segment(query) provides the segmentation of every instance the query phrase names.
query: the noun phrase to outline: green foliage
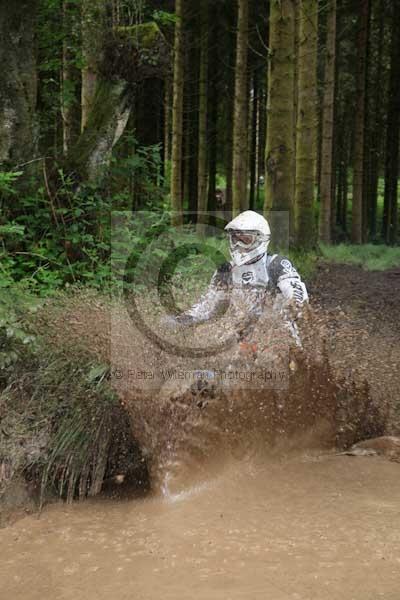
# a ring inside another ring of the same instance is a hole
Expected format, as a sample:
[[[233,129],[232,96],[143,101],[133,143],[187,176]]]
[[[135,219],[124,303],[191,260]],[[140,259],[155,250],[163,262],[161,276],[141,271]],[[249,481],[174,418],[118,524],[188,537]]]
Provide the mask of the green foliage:
[[[227,246],[225,236],[215,236],[203,237],[198,235],[193,225],[185,225],[178,229],[170,225],[170,216],[167,210],[149,212],[116,214],[114,223],[115,231],[112,247],[112,261],[115,286],[124,283],[125,289],[145,289],[156,290],[160,285],[171,284],[175,287],[187,290],[198,290],[207,285],[214,270],[228,258]]]
[[[160,23],[161,26],[166,26],[173,25],[177,22],[177,18],[176,14],[160,10],[156,10],[153,14],[153,18],[156,22]]]
[[[35,346],[36,339],[32,334],[27,323],[27,315],[36,311],[40,304],[38,300],[21,287],[14,286],[11,288],[0,288],[0,387],[3,385],[8,372],[16,362],[26,356]]]
[[[94,186],[83,186],[77,191],[72,181],[60,172],[61,186],[56,197],[49,197],[44,187],[39,187],[33,195],[26,194],[19,198],[18,211],[11,208],[14,218],[0,229],[0,235],[3,243],[0,252],[2,267],[0,278],[0,286],[11,279],[15,281],[25,281],[31,289],[37,289],[45,295],[64,283],[71,283],[79,280],[92,282],[99,266],[99,276],[98,285],[102,283],[103,271],[102,266],[107,256],[109,245],[109,225],[110,199],[104,197]]]
[[[321,249],[323,257],[330,262],[346,264],[351,264],[360,266],[367,270],[383,270],[400,267],[400,248],[396,247],[390,247],[383,245],[376,245],[370,244],[360,245],[340,244],[336,246],[328,246],[322,245]]]
[[[128,132],[123,136],[116,149],[111,164],[109,191],[113,196],[113,210],[136,209],[156,209],[164,203],[164,196],[166,192],[167,183],[162,175],[161,145],[140,146],[134,136]]]
[[[109,261],[111,240],[110,219],[112,211],[138,209],[159,210],[164,207],[160,151],[160,145],[141,147],[132,136],[126,135],[121,143],[122,157],[115,156],[112,161],[107,187],[94,184],[82,184],[78,187],[72,176],[66,175],[62,170],[58,171],[58,188],[52,193],[42,181],[32,180],[17,192],[17,182],[20,174],[13,172],[0,172],[0,194],[3,206],[0,223],[0,288],[6,288],[14,283],[23,281],[25,286],[43,296],[50,294],[62,286],[79,283],[101,288],[107,287],[110,282],[110,265]],[[18,192],[18,204],[14,199]]]
[[[22,171],[12,171],[8,172],[0,171],[0,197],[11,195],[15,195],[16,193],[15,184],[20,176],[22,175]]]
[[[303,280],[306,282],[311,279],[314,274],[316,267],[317,262],[319,257],[316,252],[308,252],[292,249],[294,250],[289,250],[288,255],[289,258],[293,263],[300,274]]]

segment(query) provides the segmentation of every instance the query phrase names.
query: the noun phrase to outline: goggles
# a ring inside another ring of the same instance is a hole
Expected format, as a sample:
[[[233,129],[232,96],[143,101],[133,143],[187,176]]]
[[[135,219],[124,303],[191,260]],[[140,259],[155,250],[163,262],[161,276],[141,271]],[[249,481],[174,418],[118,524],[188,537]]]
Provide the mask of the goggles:
[[[237,231],[233,231],[229,233],[230,237],[230,241],[233,246],[239,246],[244,248],[248,248],[252,246],[257,240],[259,236],[258,232],[249,232]]]

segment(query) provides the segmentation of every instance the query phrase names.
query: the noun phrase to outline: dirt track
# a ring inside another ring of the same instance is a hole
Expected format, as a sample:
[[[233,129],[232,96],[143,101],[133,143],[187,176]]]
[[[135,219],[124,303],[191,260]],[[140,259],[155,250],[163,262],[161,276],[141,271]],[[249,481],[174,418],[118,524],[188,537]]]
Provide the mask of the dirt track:
[[[399,371],[400,359],[400,269],[380,272],[365,271],[359,267],[321,264],[310,286],[310,292],[313,304],[322,307],[328,326],[328,333],[327,337],[330,359],[339,374],[348,374],[360,382],[367,382],[372,395],[380,406],[387,405],[388,410],[387,427],[388,432],[396,433],[400,432],[400,375]],[[383,432],[377,431],[377,435]]]
[[[386,271],[366,271],[359,267],[323,263],[319,265],[313,280],[309,285],[310,294],[313,301],[318,299],[326,309],[333,309],[340,306],[342,310],[350,312],[354,316],[368,315],[372,322],[373,327],[378,320],[383,325],[392,325],[392,330],[400,332],[400,306],[398,300],[400,293],[400,269],[394,269]]]

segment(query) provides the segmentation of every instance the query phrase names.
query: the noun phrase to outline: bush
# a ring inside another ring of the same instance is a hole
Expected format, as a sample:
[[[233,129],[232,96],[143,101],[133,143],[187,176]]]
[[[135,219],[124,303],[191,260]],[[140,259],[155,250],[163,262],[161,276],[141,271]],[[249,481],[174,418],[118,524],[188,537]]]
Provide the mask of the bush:
[[[120,142],[123,146],[123,156],[117,158],[113,157],[106,185],[84,184],[59,169],[55,172],[46,172],[45,178],[22,176],[21,172],[0,172],[0,199],[2,206],[0,221],[0,287],[6,287],[16,282],[24,281],[27,286],[45,296],[66,285],[77,283],[87,284],[98,289],[108,285],[110,278],[110,256],[111,238],[110,217],[114,210],[160,210],[165,206],[160,154],[160,145],[141,147],[133,137],[126,134]]]
[[[30,332],[27,323],[27,315],[36,311],[40,305],[39,301],[22,287],[15,286],[6,288],[0,286],[0,390],[5,379],[7,371],[11,371],[15,362],[23,360],[23,358],[33,350],[36,340],[35,336]]]

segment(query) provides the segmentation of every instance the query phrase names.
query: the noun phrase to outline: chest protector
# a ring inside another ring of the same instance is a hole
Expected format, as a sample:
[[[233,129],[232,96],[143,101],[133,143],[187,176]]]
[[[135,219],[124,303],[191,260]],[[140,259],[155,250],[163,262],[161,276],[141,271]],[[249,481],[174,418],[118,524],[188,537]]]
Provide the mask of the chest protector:
[[[234,288],[248,287],[261,288],[266,289],[270,284],[270,277],[268,271],[268,267],[276,255],[271,256],[264,254],[260,259],[255,262],[238,266],[234,265],[231,272],[232,278],[232,284]]]

